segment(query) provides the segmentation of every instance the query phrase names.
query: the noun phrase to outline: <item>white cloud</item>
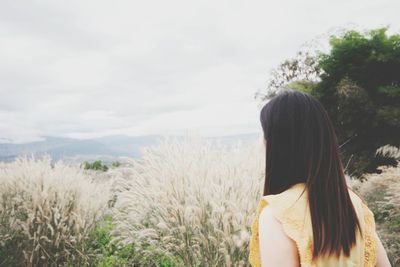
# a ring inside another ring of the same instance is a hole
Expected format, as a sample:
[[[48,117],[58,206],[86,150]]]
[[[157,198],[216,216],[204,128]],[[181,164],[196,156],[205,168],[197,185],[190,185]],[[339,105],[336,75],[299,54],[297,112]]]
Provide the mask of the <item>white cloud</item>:
[[[336,27],[354,24],[367,29],[389,25],[393,31],[399,31],[400,19],[397,13],[400,5],[396,0],[377,1],[367,0],[325,1],[317,0],[297,1],[293,0],[277,1],[129,1],[75,1],[59,2],[43,1],[3,1],[0,5],[0,94],[0,138],[27,141],[48,135],[82,137],[88,137],[112,134],[128,134],[132,135],[195,132],[207,135],[223,135],[259,131],[259,103],[253,99],[254,93],[265,86],[270,70],[283,60],[294,55],[303,43]]]

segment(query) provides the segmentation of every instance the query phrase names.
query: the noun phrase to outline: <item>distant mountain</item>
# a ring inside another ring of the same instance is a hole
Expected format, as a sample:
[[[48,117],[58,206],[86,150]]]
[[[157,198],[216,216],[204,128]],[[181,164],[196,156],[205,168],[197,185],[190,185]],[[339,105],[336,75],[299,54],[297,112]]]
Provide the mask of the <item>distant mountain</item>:
[[[96,159],[114,160],[120,157],[131,157],[136,158],[141,156],[140,148],[146,146],[157,145],[162,138],[162,135],[130,136],[119,135],[88,139],[78,139],[46,136],[43,141],[38,141],[24,144],[2,143],[0,137],[0,161],[13,161],[17,156],[30,155],[41,156],[47,154],[56,160],[61,159],[78,161]],[[229,144],[241,140],[245,142],[258,140],[259,136],[258,132],[249,134],[213,137],[207,137],[205,139],[225,144]],[[173,136],[180,139],[184,136]]]

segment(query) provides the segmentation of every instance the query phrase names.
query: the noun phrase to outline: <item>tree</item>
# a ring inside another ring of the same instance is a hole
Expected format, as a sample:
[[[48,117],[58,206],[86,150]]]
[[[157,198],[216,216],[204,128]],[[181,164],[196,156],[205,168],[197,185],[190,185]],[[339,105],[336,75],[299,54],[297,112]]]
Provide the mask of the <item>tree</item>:
[[[101,160],[97,160],[91,163],[86,161],[83,164],[84,169],[87,170],[93,170],[104,171],[104,172],[108,170],[108,168],[104,163],[104,166]]]
[[[397,165],[397,161],[392,158],[376,157],[375,153],[377,149],[385,145],[400,146],[400,35],[396,34],[392,35],[387,35],[387,27],[362,33],[355,31],[346,31],[342,36],[334,36],[330,38],[331,50],[327,53],[322,53],[316,56],[314,65],[320,79],[319,81],[304,79],[297,75],[283,77],[273,76],[277,80],[274,84],[310,93],[322,102],[329,114],[334,124],[340,142],[342,146],[342,159],[346,164],[348,173],[355,175],[360,175],[365,172],[377,172],[377,167],[382,164],[391,165]],[[277,69],[284,67],[289,62],[296,62],[288,60]],[[266,91],[274,90],[273,86]]]
[[[286,60],[282,63],[275,69],[271,73],[271,78],[267,86],[267,92],[264,94],[258,91],[255,95],[256,98],[268,99],[272,97],[281,90],[287,87],[296,87],[292,89],[294,89],[309,92],[309,88],[315,85],[316,81],[318,81],[321,70],[318,64],[317,58],[308,51],[300,51],[296,54],[295,58]]]

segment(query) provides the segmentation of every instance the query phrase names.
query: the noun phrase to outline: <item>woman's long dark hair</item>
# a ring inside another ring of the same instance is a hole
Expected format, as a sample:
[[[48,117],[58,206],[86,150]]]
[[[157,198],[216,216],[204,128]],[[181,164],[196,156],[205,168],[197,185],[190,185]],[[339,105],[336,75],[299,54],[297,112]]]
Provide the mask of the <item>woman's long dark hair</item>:
[[[349,256],[351,248],[356,242],[356,230],[361,228],[349,194],[342,163],[340,158],[337,138],[329,116],[320,102],[308,94],[288,89],[275,95],[261,110],[260,119],[266,143],[266,166],[264,190],[264,195],[281,193],[293,185],[300,182],[305,183],[308,196],[313,233],[313,259],[325,254],[330,255],[334,253],[338,256],[344,251],[345,256]]]

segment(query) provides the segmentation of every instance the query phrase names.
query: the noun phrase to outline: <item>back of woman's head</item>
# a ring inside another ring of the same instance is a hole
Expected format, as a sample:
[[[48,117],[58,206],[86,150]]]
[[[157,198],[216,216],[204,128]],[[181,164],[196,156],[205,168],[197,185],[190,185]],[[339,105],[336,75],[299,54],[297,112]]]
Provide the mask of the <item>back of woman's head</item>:
[[[322,104],[316,99],[308,94],[288,89],[279,93],[268,102],[261,110],[260,119],[266,143],[266,161],[264,195],[280,193],[297,183],[302,182],[306,184],[313,230],[314,258],[325,253],[334,253],[338,255],[343,251],[345,255],[349,255],[350,250],[356,239],[356,229],[360,229],[358,220],[350,198],[342,164],[340,159],[338,141],[330,119]]]

